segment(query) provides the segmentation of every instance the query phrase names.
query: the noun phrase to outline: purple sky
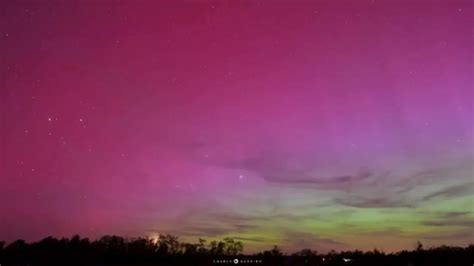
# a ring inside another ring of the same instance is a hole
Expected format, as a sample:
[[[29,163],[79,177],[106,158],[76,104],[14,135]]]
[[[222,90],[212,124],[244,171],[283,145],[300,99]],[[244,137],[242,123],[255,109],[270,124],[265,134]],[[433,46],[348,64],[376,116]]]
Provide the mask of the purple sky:
[[[473,16],[472,1],[340,1],[297,1],[185,2],[163,1],[11,1],[1,3],[0,28],[1,69],[0,239],[9,241],[19,238],[34,240],[47,236],[70,236],[77,233],[93,238],[105,234],[155,237],[160,233],[174,233],[185,239],[234,237],[243,241],[247,252],[277,244],[288,250],[301,248],[370,249],[377,246],[387,251],[413,247],[417,240],[432,244],[466,244],[472,241],[474,223],[472,30]]]

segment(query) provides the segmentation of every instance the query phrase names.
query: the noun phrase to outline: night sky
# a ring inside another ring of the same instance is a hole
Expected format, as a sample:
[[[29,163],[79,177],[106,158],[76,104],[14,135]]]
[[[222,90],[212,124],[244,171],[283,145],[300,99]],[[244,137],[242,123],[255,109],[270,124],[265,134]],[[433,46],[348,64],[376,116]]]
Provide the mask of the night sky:
[[[16,239],[37,240],[47,236],[68,237],[77,234],[94,239],[105,234],[156,237],[170,232],[187,241],[233,237],[244,242],[244,252],[252,252],[278,245],[286,252],[308,247],[319,251],[378,248],[387,251],[414,248],[418,239],[425,245],[467,245],[474,239],[473,34],[473,10],[471,1],[300,1],[198,1],[87,1],[3,1],[0,5],[0,122],[0,240],[12,241]]]

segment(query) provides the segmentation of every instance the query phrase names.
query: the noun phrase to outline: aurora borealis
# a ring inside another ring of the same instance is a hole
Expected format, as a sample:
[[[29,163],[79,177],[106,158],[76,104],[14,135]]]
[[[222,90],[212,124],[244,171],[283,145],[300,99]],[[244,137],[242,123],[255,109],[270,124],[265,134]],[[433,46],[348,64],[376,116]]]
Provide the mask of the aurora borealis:
[[[244,252],[252,252],[278,245],[286,252],[308,247],[322,251],[352,249],[393,251],[414,248],[418,240],[425,245],[468,245],[474,238],[474,169],[472,40],[473,10],[471,1],[375,1],[123,1],[5,1],[1,2],[0,31],[1,67],[0,240],[37,240],[49,235],[61,237],[76,234],[92,238],[107,234],[156,237],[160,233],[176,234],[187,240],[233,237],[244,242]]]

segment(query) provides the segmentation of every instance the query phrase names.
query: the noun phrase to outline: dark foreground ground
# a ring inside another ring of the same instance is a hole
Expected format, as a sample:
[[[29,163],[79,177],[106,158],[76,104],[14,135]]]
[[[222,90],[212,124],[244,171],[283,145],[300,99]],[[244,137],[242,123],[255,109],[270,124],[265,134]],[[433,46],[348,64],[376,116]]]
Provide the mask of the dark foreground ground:
[[[58,239],[49,237],[37,242],[30,243],[20,240],[10,243],[0,242],[0,266],[45,266],[49,265],[94,266],[105,266],[109,265],[124,266],[150,266],[159,265],[168,266],[177,265],[181,266],[230,265],[258,265],[279,266],[320,265],[335,266],[339,265],[350,266],[474,266],[474,244],[464,247],[443,246],[425,249],[420,242],[415,250],[387,254],[377,250],[365,252],[357,251],[332,252],[325,254],[319,254],[316,250],[305,249],[290,255],[285,254],[277,247],[250,256],[242,255],[243,247],[242,243],[229,238],[219,241],[212,241],[208,243],[201,238],[197,244],[179,242],[177,236],[163,235],[157,240],[145,238],[128,239],[116,236],[106,236],[94,241],[76,236],[70,239],[66,238]]]
[[[389,266],[393,265],[408,266],[470,266],[474,265],[474,252],[469,252],[432,253],[408,252],[404,254],[347,254],[346,255],[338,254],[303,256],[199,256],[172,256],[151,258],[147,260],[136,258],[134,259],[128,258],[108,260],[100,259],[96,261],[85,260],[80,258],[64,258],[60,261],[53,258],[47,258],[40,260],[26,258],[19,258],[15,260],[4,260],[0,261],[0,266],[31,266],[54,265],[69,265],[100,266],[113,265],[122,266],[131,265],[144,266],[161,265],[165,266],[178,265],[194,265],[198,266],[211,265],[268,265],[274,266],[321,265],[368,266],[375,265],[380,266],[384,265]]]

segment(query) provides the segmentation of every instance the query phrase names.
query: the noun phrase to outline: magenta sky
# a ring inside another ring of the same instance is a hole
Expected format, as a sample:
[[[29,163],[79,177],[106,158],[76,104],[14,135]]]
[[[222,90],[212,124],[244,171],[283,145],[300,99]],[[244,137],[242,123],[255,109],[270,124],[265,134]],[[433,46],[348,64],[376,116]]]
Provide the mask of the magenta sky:
[[[6,1],[1,3],[0,28],[1,70],[0,239],[9,241],[20,238],[36,240],[48,235],[67,236],[78,233],[93,238],[105,234],[137,236],[173,233],[186,239],[234,237],[243,241],[248,252],[278,244],[288,251],[302,247],[323,249],[382,248],[388,251],[412,247],[417,240],[433,245],[446,244],[465,245],[473,240],[472,229],[474,225],[472,32],[473,12],[471,1],[375,1],[286,1],[199,2],[149,1]]]

